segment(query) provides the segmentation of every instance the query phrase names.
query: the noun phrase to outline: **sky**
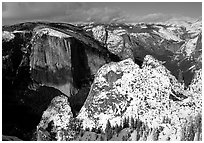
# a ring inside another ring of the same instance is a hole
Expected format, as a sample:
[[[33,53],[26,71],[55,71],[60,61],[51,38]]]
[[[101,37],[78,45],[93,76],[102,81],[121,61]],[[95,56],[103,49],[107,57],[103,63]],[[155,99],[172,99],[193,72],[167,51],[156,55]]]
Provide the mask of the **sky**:
[[[155,22],[166,21],[173,18],[182,19],[189,19],[193,18],[196,19],[202,17],[202,2],[67,2],[65,3],[59,2],[4,2],[2,4],[2,25],[8,25],[28,21],[34,21],[38,20],[42,21],[67,22],[71,23],[86,22],[97,22],[101,23],[122,22],[136,23],[137,22]]]

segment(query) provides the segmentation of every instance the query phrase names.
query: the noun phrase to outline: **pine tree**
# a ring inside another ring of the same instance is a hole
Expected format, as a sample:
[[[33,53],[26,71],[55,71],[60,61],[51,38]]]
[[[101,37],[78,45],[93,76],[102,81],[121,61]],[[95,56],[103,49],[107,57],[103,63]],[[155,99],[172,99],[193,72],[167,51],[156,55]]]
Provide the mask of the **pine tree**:
[[[99,134],[103,133],[102,132],[102,127],[98,127],[100,128],[96,129],[96,133]]]
[[[100,139],[100,141],[104,141],[103,134],[101,134]]]
[[[137,118],[137,122],[136,126],[139,130],[142,125],[142,121],[138,119]]]
[[[106,126],[105,132],[107,140],[110,140],[112,138],[113,134],[113,133],[110,122],[108,119]]]
[[[122,138],[122,141],[127,141],[128,139],[128,135],[124,135]]]
[[[92,128],[91,132],[96,132],[96,129],[94,128]]]
[[[117,127],[120,128],[118,130],[118,134],[123,128],[123,126],[121,124]]]
[[[137,128],[138,124],[139,119],[137,117],[134,122],[134,129],[135,129],[139,128],[138,127]]]
[[[118,137],[118,135],[120,129],[118,125],[119,124],[116,124],[115,129],[116,130],[114,130]]]
[[[127,120],[127,127],[130,127],[129,122],[130,124],[130,120],[128,115]]]
[[[122,128],[125,128],[126,120],[126,116],[123,120]]]
[[[133,128],[134,128],[134,119],[131,115],[130,123],[130,127]]]
[[[128,126],[129,123],[127,118],[125,117],[123,121],[123,128],[128,128],[129,124]]]

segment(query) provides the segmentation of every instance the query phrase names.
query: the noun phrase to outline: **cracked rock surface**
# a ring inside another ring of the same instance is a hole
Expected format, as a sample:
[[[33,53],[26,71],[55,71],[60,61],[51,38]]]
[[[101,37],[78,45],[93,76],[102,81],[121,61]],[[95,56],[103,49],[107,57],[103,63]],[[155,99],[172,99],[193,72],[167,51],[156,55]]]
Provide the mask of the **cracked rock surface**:
[[[193,97],[193,93],[187,98],[182,98],[179,94],[185,94],[181,84],[176,80],[174,76],[170,76],[170,72],[157,60],[151,56],[147,55],[144,60],[142,68],[141,68],[130,59],[127,59],[117,63],[111,63],[103,66],[97,73],[86,101],[77,118],[83,120],[83,128],[101,128],[105,131],[107,120],[110,120],[111,125],[122,124],[122,119],[126,117],[137,117],[144,122],[150,127],[163,127],[163,132],[159,135],[160,140],[181,140],[181,131],[185,124],[189,119],[197,116],[197,114],[201,113],[201,107],[195,103],[201,101],[200,99],[191,100]],[[164,123],[163,118],[171,119],[171,123]],[[175,98],[181,100],[175,101],[169,98],[170,96],[175,96]],[[201,94],[199,94],[200,98]]]
[[[69,121],[73,116],[70,105],[69,104],[68,98],[65,96],[61,95],[54,98],[52,100],[50,104],[46,110],[44,111],[40,122],[38,126],[37,127],[37,140],[44,140],[50,136],[51,136],[49,133],[55,134],[56,136],[55,140],[63,140],[63,136],[62,131],[67,129],[68,124],[69,126]]]
[[[124,23],[99,24],[93,23],[73,25],[65,23],[37,22],[27,22],[9,26],[3,26],[2,31],[2,116],[2,127],[5,140],[13,140],[17,139],[28,140],[128,140],[138,140],[142,141],[147,140],[170,140],[174,141],[179,140],[201,140],[202,103],[202,23],[200,19],[196,21],[180,22],[170,21],[163,23],[138,23],[134,24]],[[130,126],[127,125],[127,119],[133,119]]]

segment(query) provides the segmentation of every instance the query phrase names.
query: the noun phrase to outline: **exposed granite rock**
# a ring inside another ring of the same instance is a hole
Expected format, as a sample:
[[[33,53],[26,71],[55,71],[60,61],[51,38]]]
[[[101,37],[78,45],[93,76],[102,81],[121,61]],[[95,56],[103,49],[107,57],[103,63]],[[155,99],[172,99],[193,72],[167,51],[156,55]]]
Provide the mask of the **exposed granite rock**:
[[[92,30],[93,35],[95,39],[104,44],[106,43],[107,36],[106,38],[107,34],[106,30],[104,26],[96,26],[98,27],[94,27]]]
[[[143,66],[141,68],[130,59],[124,60],[118,63],[112,63],[105,65],[98,71],[88,97],[77,118],[84,121],[82,122],[83,128],[98,128],[102,127],[104,131],[108,120],[110,121],[111,125],[122,124],[122,119],[126,117],[137,117],[151,128],[162,127],[164,131],[159,135],[160,140],[181,140],[182,127],[191,118],[195,118],[200,112],[194,102],[184,96],[180,96],[185,93],[182,86],[173,75],[169,76],[170,72],[158,61],[149,55],[145,57]],[[169,123],[164,123],[164,118],[168,118],[172,121]],[[171,96],[175,97],[172,99],[169,97]]]
[[[8,42],[9,41],[13,39],[14,39],[15,35],[12,33],[7,31],[3,31],[2,34],[2,40],[4,40]]]
[[[140,140],[154,140],[154,132],[157,132],[157,128],[161,129],[157,140],[199,140],[201,129],[198,127],[186,138],[185,132],[195,126],[200,125],[200,115],[202,111],[201,75],[202,51],[202,24],[200,20],[189,24],[180,25],[176,24],[164,24],[160,23],[154,24],[96,24],[92,23],[84,26],[83,29],[66,23],[33,22],[23,23],[11,26],[4,26],[2,38],[3,44],[2,52],[3,84],[3,133],[21,138],[28,141],[38,123],[38,140],[74,140],[75,135],[79,133],[75,129],[80,130],[80,119],[84,128],[89,127],[106,129],[105,128],[108,119],[112,125],[121,124],[123,119],[126,117],[132,116],[139,119],[151,128],[155,129],[148,139],[141,137]],[[92,135],[91,139],[95,140],[96,133]],[[14,119],[13,119],[18,113],[20,116]],[[119,63],[108,63],[112,61]],[[40,123],[39,122],[43,113],[43,116]],[[168,118],[168,122],[163,121]],[[84,136],[89,136],[89,133]]]
[[[69,104],[68,99],[66,96],[61,95],[54,98],[52,100],[48,108],[44,112],[42,116],[42,118],[38,126],[37,127],[37,140],[46,140],[50,139],[53,140],[62,140],[65,138],[63,132],[64,134],[63,130],[67,130],[69,123],[70,118],[74,117],[71,111],[71,108]]]
[[[112,53],[116,54],[117,55],[122,51],[123,47],[123,38],[119,35],[118,35],[113,32],[114,33],[110,32],[108,34],[107,40],[107,44],[106,42],[108,50]]]
[[[172,72],[173,75],[178,79],[180,71],[181,71],[184,77],[184,82],[186,87],[189,85],[193,77],[194,71],[201,68],[201,49],[202,41],[201,43],[202,22],[200,20],[193,22],[181,21],[185,24],[173,23],[175,22],[160,23],[144,24],[146,23],[128,24],[109,24],[105,25],[101,24],[89,24],[89,26],[84,25],[84,29],[88,32],[92,34],[95,39],[107,46],[109,51],[119,56],[123,60],[128,58],[132,58],[136,63],[140,63],[146,55],[151,55],[161,61],[165,61],[165,67]],[[104,44],[105,36],[107,40]],[[95,34],[98,33],[98,36]]]
[[[202,69],[195,71],[195,74],[193,79],[190,85],[189,86],[188,91],[189,93],[187,94],[191,95],[192,99],[195,103],[195,104],[201,113],[202,111]]]
[[[71,41],[60,38],[66,35],[61,35],[56,31],[49,32],[45,34],[46,31],[42,31],[37,33],[39,34],[34,36],[37,37],[32,41],[32,45],[30,59],[30,68],[31,76],[32,80],[33,80],[42,85],[45,85],[50,87],[54,87],[62,92],[68,96],[71,96],[71,88],[73,81],[72,76],[71,51]],[[53,35],[54,32],[56,32],[56,36],[49,36],[51,35],[49,34]],[[68,37],[68,35],[65,36]]]
[[[2,64],[3,68],[3,98],[4,102],[3,107],[3,120],[4,128],[3,133],[7,135],[15,135],[21,132],[29,133],[31,135],[23,135],[22,139],[29,140],[43,113],[49,105],[51,100],[56,96],[63,95],[63,94],[69,97],[71,109],[74,115],[78,112],[86,99],[94,76],[99,68],[106,63],[113,61],[119,61],[118,57],[112,54],[97,41],[95,40],[81,29],[75,26],[68,24],[37,22],[31,23],[23,23],[15,25],[3,27],[3,47],[2,54],[3,60]],[[27,117],[35,119],[28,124],[33,124],[25,127],[22,121],[23,116],[10,125],[10,121],[11,115],[14,115],[21,111],[25,116],[29,114]],[[26,109],[26,113],[22,110],[17,110],[19,106]],[[14,132],[10,133],[10,130],[16,128]],[[23,129],[29,127],[28,131]],[[74,94],[78,98],[73,98]],[[17,112],[15,113],[6,113],[9,112]],[[20,132],[16,130],[21,130]]]

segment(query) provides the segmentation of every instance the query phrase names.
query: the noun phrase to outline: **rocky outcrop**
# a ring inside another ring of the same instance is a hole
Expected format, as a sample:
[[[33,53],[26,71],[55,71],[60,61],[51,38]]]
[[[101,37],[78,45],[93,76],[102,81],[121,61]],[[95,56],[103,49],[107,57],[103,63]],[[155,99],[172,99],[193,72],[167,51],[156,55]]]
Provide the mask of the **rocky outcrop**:
[[[69,125],[69,122],[70,118],[73,118],[73,114],[72,114],[68,99],[66,96],[58,96],[54,98],[53,98],[48,108],[44,112],[42,116],[42,118],[38,126],[37,127],[37,139],[38,141],[47,140],[63,140],[64,137],[63,130],[67,130]]]
[[[22,117],[20,117],[15,124],[19,124],[15,127],[23,132],[32,134],[35,128],[39,122],[41,117],[53,98],[60,95],[66,95],[69,99],[71,108],[74,115],[78,112],[86,99],[94,76],[98,69],[103,65],[111,61],[119,61],[118,57],[112,54],[106,49],[102,47],[102,45],[87,34],[81,29],[69,24],[64,24],[36,22],[37,23],[27,23],[16,25],[9,27],[3,27],[3,48],[2,52],[3,80],[3,98],[4,102],[3,107],[3,124],[5,125],[3,133],[9,135],[14,135],[20,132],[16,130],[10,134],[9,128],[15,128],[10,124],[10,120],[12,112],[17,113],[22,111],[25,116],[29,113],[28,117],[33,117],[32,127],[30,126],[22,127]],[[24,135],[19,138],[27,140],[31,139],[31,135]],[[19,110],[15,107],[21,107],[26,109],[27,111]],[[23,131],[25,127],[29,127],[28,131]]]
[[[84,25],[84,29],[89,33],[93,35],[94,38],[103,44],[107,47],[109,51],[119,56],[123,60],[128,58],[132,58],[137,64],[141,65],[142,62],[145,55],[151,55],[161,61],[165,61],[165,67],[172,72],[173,75],[178,79],[181,72],[184,79],[185,86],[189,85],[192,79],[195,72],[194,71],[201,68],[201,49],[202,41],[201,43],[202,22],[199,20],[195,22],[185,22],[182,24],[172,22],[147,24],[143,23],[133,24],[109,24],[111,25],[94,24]]]
[[[107,37],[107,32],[105,28],[103,27],[105,26],[99,26],[95,27],[91,29],[94,37],[95,39],[104,44],[106,43]]]
[[[118,125],[122,124],[122,120],[126,117],[137,117],[151,128],[161,127],[162,131],[159,135],[159,140],[181,140],[182,129],[187,121],[191,118],[195,118],[199,114],[201,114],[201,110],[197,110],[198,108],[193,101],[192,101],[184,95],[184,91],[182,86],[159,61],[148,55],[145,57],[143,66],[141,68],[130,59],[124,60],[118,63],[112,63],[105,65],[99,69],[86,101],[77,118],[82,120],[83,128],[98,128],[102,127],[102,130],[105,131],[107,121],[109,120],[112,126]],[[168,118],[172,123],[165,123],[163,118]]]
[[[7,42],[13,39],[14,39],[15,35],[14,34],[7,31],[3,31],[2,36],[2,40],[7,41]]]
[[[200,140],[202,103],[201,88],[202,48],[202,24],[200,20],[195,22],[179,24],[166,23],[146,24],[142,23],[136,24],[93,24],[74,26],[70,24],[62,23],[38,22],[30,22],[9,26],[3,26],[2,39],[2,70],[3,128],[3,134],[11,136],[16,136],[24,140],[31,140],[35,135],[37,126],[37,140],[121,140]],[[136,119],[138,125],[136,131],[129,129],[123,121],[128,117]],[[116,126],[120,124],[125,128],[111,138],[111,132],[107,128],[107,123],[117,131]],[[140,130],[146,129],[145,133]],[[139,139],[137,134],[142,135]],[[81,137],[77,136],[81,133]]]
[[[188,90],[187,90],[189,95],[191,95],[192,99],[193,101],[194,99],[195,104],[200,111],[202,111],[202,71],[201,69],[197,71],[196,71],[193,79],[190,85],[189,86]]]
[[[32,39],[33,41],[30,58],[30,68],[31,76],[32,80],[42,85],[45,85],[50,87],[54,87],[62,92],[68,96],[71,96],[71,84],[73,83],[71,71],[71,49],[70,42],[69,42],[62,38],[58,37],[57,38],[57,34],[60,36],[64,36],[57,33],[56,34],[56,36],[49,36],[55,32],[49,32],[49,34],[39,33],[39,35],[36,35],[37,39]]]

